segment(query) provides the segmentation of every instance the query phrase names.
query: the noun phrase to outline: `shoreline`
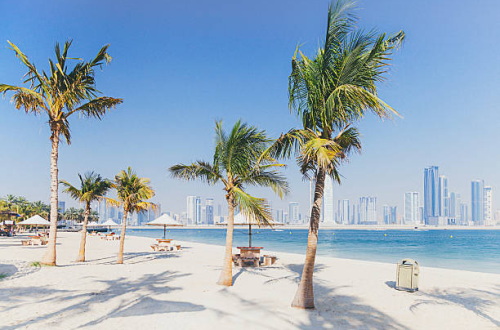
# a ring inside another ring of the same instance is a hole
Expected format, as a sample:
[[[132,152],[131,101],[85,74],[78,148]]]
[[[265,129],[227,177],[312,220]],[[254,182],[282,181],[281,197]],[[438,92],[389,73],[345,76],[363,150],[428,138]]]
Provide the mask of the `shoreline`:
[[[369,225],[341,226],[323,226],[320,224],[320,230],[371,230],[375,231],[390,230],[413,230],[417,231],[436,230],[500,230],[500,226],[485,227],[463,226],[390,226],[373,226]],[[177,227],[166,227],[170,230],[183,229],[225,229],[226,227],[222,225],[205,225],[199,226],[187,225],[189,226]],[[309,225],[291,226],[288,225],[284,226],[275,226],[274,229],[293,230],[300,230],[309,229]],[[140,226],[127,226],[127,229],[163,229],[158,227],[154,228],[152,226],[142,225]],[[259,228],[256,224],[251,227],[255,229]],[[267,227],[260,227],[260,229],[272,229]],[[244,228],[247,226],[239,226],[238,227]],[[416,230],[415,227],[419,227]]]

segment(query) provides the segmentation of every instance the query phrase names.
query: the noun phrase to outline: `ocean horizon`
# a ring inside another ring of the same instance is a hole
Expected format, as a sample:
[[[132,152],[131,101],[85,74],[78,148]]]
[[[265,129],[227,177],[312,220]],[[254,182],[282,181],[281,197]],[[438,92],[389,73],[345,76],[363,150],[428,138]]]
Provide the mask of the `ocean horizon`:
[[[319,231],[318,240],[318,255],[338,258],[363,260],[390,263],[396,263],[402,259],[409,258],[416,260],[421,266],[500,274],[500,231],[496,230],[454,229],[423,229],[419,230],[395,229],[379,229],[375,230],[353,229],[324,229]],[[252,227],[252,246],[264,247],[263,254],[268,251],[304,254],[306,250],[308,229],[279,229],[275,230]],[[225,245],[226,228],[217,228],[206,230],[199,228],[167,228],[166,236],[177,240],[220,245]],[[127,235],[157,238],[163,237],[163,228],[127,228]],[[238,227],[234,231],[234,237],[233,246],[248,246],[248,228]]]

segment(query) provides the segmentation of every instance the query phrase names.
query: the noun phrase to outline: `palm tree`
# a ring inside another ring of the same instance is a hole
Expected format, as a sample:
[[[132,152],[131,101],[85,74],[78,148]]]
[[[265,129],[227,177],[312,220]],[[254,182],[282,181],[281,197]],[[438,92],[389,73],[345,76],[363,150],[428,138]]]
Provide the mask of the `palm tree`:
[[[69,145],[71,140],[69,121],[70,115],[77,114],[81,116],[101,119],[106,112],[122,102],[122,99],[103,96],[96,96],[102,92],[96,89],[95,77],[95,68],[108,63],[111,59],[107,52],[109,45],[102,47],[94,59],[88,62],[68,57],[68,51],[73,41],[66,41],[61,54],[59,44],[55,44],[56,61],[49,59],[50,69],[49,75],[44,71],[38,71],[35,66],[17,46],[8,41],[12,49],[20,60],[27,68],[24,83],[29,85],[29,87],[16,86],[0,84],[0,93],[14,92],[12,99],[17,109],[24,109],[26,113],[40,114],[45,112],[50,127],[52,148],[51,155],[51,191],[50,234],[46,252],[42,260],[43,265],[56,265],[56,244],[58,209],[58,150],[61,134]],[[77,60],[78,62],[71,71],[67,68],[67,60]]]
[[[91,213],[91,203],[100,200],[113,187],[113,183],[107,179],[103,179],[100,175],[93,172],[88,172],[83,177],[79,174],[78,174],[80,181],[80,190],[64,180],[59,181],[65,187],[64,192],[69,194],[74,199],[85,204],[84,215],[79,254],[76,262],[85,262],[85,252],[87,228],[88,220]]]
[[[127,217],[129,213],[139,213],[151,209],[155,209],[157,205],[146,201],[155,195],[153,188],[149,185],[150,180],[146,178],[140,178],[129,166],[126,171],[122,170],[119,174],[115,176],[114,187],[117,191],[117,199],[106,198],[107,202],[112,205],[118,207],[123,207],[124,212],[123,216],[119,251],[117,260],[117,264],[123,264],[123,258],[125,235],[126,231]]]
[[[291,306],[299,308],[314,308],[313,276],[320,216],[324,185],[326,175],[330,176],[340,183],[338,167],[351,151],[359,150],[361,146],[357,130],[349,125],[362,118],[368,110],[383,118],[390,118],[398,113],[378,97],[376,83],[383,80],[393,52],[403,41],[405,34],[401,31],[391,37],[373,32],[366,33],[355,30],[356,17],[351,13],[354,6],[352,1],[336,1],[329,6],[327,31],[324,46],[319,48],[314,58],[310,59],[297,48],[292,59],[292,70],[289,80],[289,109],[302,119],[303,129],[290,131],[280,137],[268,151],[272,157],[290,156],[294,150],[297,155],[302,174],[312,174],[315,184],[314,203],[311,212],[306,256],[301,281]]]
[[[173,177],[186,180],[200,179],[211,185],[222,183],[226,193],[225,197],[228,205],[228,214],[225,255],[222,270],[218,284],[228,286],[232,286],[232,249],[234,218],[234,207],[239,207],[241,211],[252,220],[260,223],[269,224],[272,219],[269,207],[265,199],[253,197],[245,191],[246,186],[262,186],[269,187],[281,197],[288,192],[288,185],[285,178],[273,168],[283,166],[269,157],[263,157],[259,164],[258,160],[271,141],[266,135],[264,131],[258,131],[256,127],[243,124],[238,120],[228,135],[222,128],[222,122],[216,122],[215,132],[216,136],[216,143],[212,165],[204,161],[198,161],[189,165],[181,164],[172,166],[169,170]]]

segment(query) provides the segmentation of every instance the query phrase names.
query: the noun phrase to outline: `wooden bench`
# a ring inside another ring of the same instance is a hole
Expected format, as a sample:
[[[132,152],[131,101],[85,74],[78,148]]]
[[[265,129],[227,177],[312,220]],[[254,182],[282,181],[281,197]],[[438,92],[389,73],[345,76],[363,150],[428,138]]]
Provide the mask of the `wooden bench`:
[[[241,267],[250,266],[257,267],[259,266],[260,258],[256,257],[240,257],[238,260],[238,265]]]

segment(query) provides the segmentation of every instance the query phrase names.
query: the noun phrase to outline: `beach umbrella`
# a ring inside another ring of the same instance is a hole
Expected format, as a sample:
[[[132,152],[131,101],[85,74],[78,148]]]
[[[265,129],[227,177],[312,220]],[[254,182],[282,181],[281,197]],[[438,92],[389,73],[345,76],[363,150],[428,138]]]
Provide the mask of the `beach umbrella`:
[[[260,227],[271,226],[271,227],[275,226],[284,225],[283,224],[273,221],[269,222],[269,225],[264,224],[260,224],[254,220],[251,221],[251,220],[240,212],[234,218],[234,225],[237,226],[248,226],[249,232],[249,247],[251,247],[252,227],[252,225],[257,225]],[[227,225],[227,222],[221,222],[223,223],[219,223],[219,225]]]
[[[110,218],[107,218],[109,219],[105,222],[98,225],[101,226],[108,227],[108,231],[109,229],[110,231],[111,227],[118,227],[119,225]]]
[[[163,226],[164,228],[164,233],[163,237],[165,240],[166,234],[166,227],[169,226],[169,227],[176,226],[183,226],[183,224],[175,220],[167,214],[162,215],[156,219],[146,224],[146,225],[159,226]]]
[[[50,222],[46,220],[40,216],[38,215],[36,215],[32,217],[23,221],[19,222],[18,225],[27,226],[34,226],[38,227],[39,226],[50,226]]]
[[[95,222],[89,222],[87,225],[87,227],[94,227],[99,226],[98,222],[94,221]]]
[[[26,220],[19,222],[18,225],[28,225],[45,226],[49,226],[50,224],[51,223],[40,216],[38,215],[36,215]]]

